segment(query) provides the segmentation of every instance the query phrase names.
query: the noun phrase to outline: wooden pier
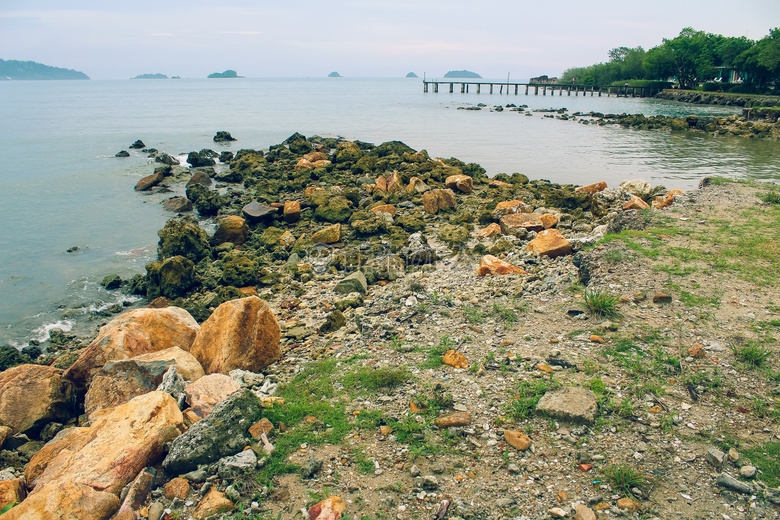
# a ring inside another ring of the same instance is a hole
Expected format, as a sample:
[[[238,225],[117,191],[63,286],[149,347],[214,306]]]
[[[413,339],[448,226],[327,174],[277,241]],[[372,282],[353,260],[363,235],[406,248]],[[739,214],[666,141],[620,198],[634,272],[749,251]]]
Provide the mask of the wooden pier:
[[[439,81],[423,80],[424,93],[432,92],[438,93],[441,85],[451,93],[459,89],[461,93],[469,93],[471,87],[476,94],[482,93],[483,86],[492,95],[495,91],[499,94],[518,95],[524,90],[524,95],[529,95],[532,89],[534,95],[547,95],[549,90],[550,95],[554,97],[556,90],[561,97],[565,91],[569,97],[573,91],[576,97],[581,93],[585,96],[589,93],[592,97],[597,94],[600,98],[603,93],[607,96],[630,97],[653,97],[663,89],[657,87],[613,86],[572,85],[554,84],[498,82],[450,81]]]

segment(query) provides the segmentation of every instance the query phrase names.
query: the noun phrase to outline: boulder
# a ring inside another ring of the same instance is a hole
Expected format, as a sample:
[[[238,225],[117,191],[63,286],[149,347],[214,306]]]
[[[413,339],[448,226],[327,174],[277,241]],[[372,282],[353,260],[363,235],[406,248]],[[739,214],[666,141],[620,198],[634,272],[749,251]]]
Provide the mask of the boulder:
[[[307,512],[308,514],[309,520],[338,520],[342,518],[342,516],[346,509],[344,502],[340,497],[335,496],[331,496],[326,499],[310,507]]]
[[[34,482],[34,488],[27,499],[13,510],[17,515],[10,518],[84,518],[97,519],[110,518],[120,506],[119,496],[125,486],[136,478],[143,468],[157,464],[164,453],[165,445],[180,435],[184,429],[182,415],[171,396],[163,392],[151,392],[135,398],[123,405],[100,412],[90,428],[77,428],[62,432],[32,458],[25,473],[29,485]],[[41,474],[27,476],[32,468]]]
[[[526,274],[526,271],[494,256],[490,255],[485,255],[480,262],[480,266],[477,272],[478,276],[484,276],[488,274],[492,275],[521,274]]]
[[[143,141],[139,139],[129,146],[130,149],[141,149],[146,148],[146,146],[143,142]]]
[[[191,167],[195,168],[200,167],[213,166],[216,164],[214,160],[206,154],[199,152],[192,151],[188,153],[187,159],[187,163],[189,163]]]
[[[158,269],[148,269],[155,263],[147,266],[148,272],[159,288],[159,295],[172,299],[180,297],[186,296],[190,290],[198,284],[195,274],[195,265],[191,260],[181,255],[177,255],[163,260]]]
[[[0,426],[0,448],[2,448],[6,440],[7,439],[13,435],[13,430],[11,427],[7,426]]]
[[[227,142],[236,141],[229,132],[225,131],[217,131],[213,139],[214,142]]]
[[[375,214],[387,214],[394,217],[396,214],[396,209],[394,205],[390,204],[386,204],[382,205],[376,206],[370,209]]]
[[[493,220],[498,220],[507,215],[519,213],[532,213],[534,209],[533,207],[519,200],[512,200],[508,201],[503,201],[498,203],[492,213]]]
[[[262,414],[261,400],[248,389],[242,389],[216,405],[208,416],[192,425],[187,432],[175,439],[166,458],[163,462],[163,467],[168,474],[179,475],[196,469],[198,465],[212,463],[223,457],[236,454],[241,451],[253,441],[248,430]]]
[[[579,187],[575,189],[575,192],[582,192],[592,194],[602,191],[607,188],[607,183],[603,181]]]
[[[212,186],[213,182],[212,178],[205,171],[201,170],[197,170],[193,172],[193,173],[188,182],[186,183],[185,188],[189,188],[193,185],[197,184],[205,187]]]
[[[546,392],[538,402],[536,408],[536,412],[552,418],[567,422],[593,424],[598,410],[598,400],[594,392],[589,389],[578,387],[566,387],[561,389]]]
[[[294,235],[288,230],[279,237],[278,244],[280,246],[287,250],[289,250],[295,245],[296,239]]]
[[[155,171],[153,174],[144,177],[139,180],[136,184],[134,188],[135,191],[146,191],[156,186],[161,183],[164,178],[164,173]]]
[[[192,346],[189,350],[199,361],[207,374],[218,373],[226,374],[237,368],[257,372],[270,365],[281,357],[280,343],[280,327],[269,306],[256,295],[222,303],[203,324]]]
[[[196,381],[205,375],[203,368],[195,357],[190,353],[176,346],[166,349],[148,353],[133,357],[132,360],[140,363],[161,361],[166,366],[166,370],[172,366],[176,367],[178,373],[187,381]]]
[[[362,294],[366,294],[368,289],[368,284],[365,276],[361,271],[356,271],[338,282],[334,288],[334,291],[338,293],[347,294],[354,292]]]
[[[210,254],[210,248],[206,231],[200,228],[196,222],[187,218],[175,218],[167,221],[163,229],[157,232],[160,239],[158,243],[158,255],[160,259],[181,255],[196,263]]]
[[[500,218],[499,224],[504,235],[513,235],[523,239],[529,231],[539,232],[545,229],[539,214],[535,213],[513,213]]]
[[[620,183],[620,188],[625,191],[635,196],[645,199],[649,198],[653,194],[653,189],[650,183],[642,179],[635,179],[631,180],[627,180]]]
[[[399,252],[399,256],[406,262],[406,265],[422,265],[436,262],[439,259],[434,249],[428,243],[426,237],[419,232],[411,234]]]
[[[179,166],[180,164],[178,159],[166,153],[161,153],[156,155],[154,161],[155,162],[170,166]]]
[[[202,419],[210,414],[215,405],[224,400],[234,393],[241,389],[241,385],[232,378],[227,375],[214,373],[203,377],[185,387],[184,392],[186,397],[186,401],[193,413]]]
[[[185,478],[176,477],[166,484],[163,489],[163,495],[169,500],[173,500],[174,498],[178,498],[182,500],[186,499],[190,491],[190,484]]]
[[[405,189],[402,179],[400,175],[397,171],[393,171],[386,179],[387,191],[391,193],[399,193],[404,191]]]
[[[545,213],[540,216],[540,220],[542,223],[545,229],[548,229],[556,226],[558,222],[558,218],[554,215],[550,213]]]
[[[0,425],[10,427],[12,435],[40,429],[47,423],[53,421],[64,423],[76,413],[76,392],[71,382],[63,377],[63,371],[54,367],[26,364],[7,369],[0,374]]]
[[[571,254],[572,248],[571,243],[563,237],[558,229],[547,229],[538,233],[536,237],[527,244],[526,250],[538,255],[553,258],[559,256]]]
[[[96,490],[87,485],[82,485],[74,482],[64,481],[59,486],[48,489],[46,493],[35,493],[3,515],[3,520],[76,520],[80,519],[101,520],[108,520],[116,513],[120,506],[120,501],[117,495],[110,493]]]
[[[328,199],[327,202],[317,207],[314,213],[314,217],[319,220],[334,223],[342,223],[347,222],[352,214],[352,203],[345,197],[341,195],[337,195]]]
[[[466,194],[470,193],[473,189],[473,181],[472,177],[465,175],[452,175],[446,178],[445,183],[446,187],[454,191],[459,191]]]
[[[278,208],[259,203],[258,201],[253,201],[242,207],[242,213],[247,220],[253,223],[265,221],[270,222],[279,212]]]
[[[285,201],[283,209],[283,215],[285,222],[292,223],[296,222],[300,219],[301,213],[301,206],[299,201]]]
[[[185,350],[189,350],[200,327],[188,312],[178,307],[167,307],[159,309],[144,308],[134,310],[118,316],[100,329],[98,335],[81,354],[70,368],[65,371],[64,377],[74,382],[78,387],[84,387],[91,378],[92,374],[106,363],[112,361],[126,360],[139,355],[164,350],[176,346]]]
[[[422,198],[425,211],[430,214],[435,214],[442,210],[454,208],[456,202],[453,190],[449,189],[435,189],[424,192]]]
[[[177,213],[188,212],[193,210],[193,206],[192,202],[185,197],[179,196],[175,196],[170,198],[163,202],[163,210]]]
[[[196,507],[192,517],[195,520],[205,520],[219,514],[228,512],[233,510],[235,506],[224,494],[215,488],[210,488],[205,495],[200,501]]]
[[[496,223],[491,223],[490,225],[478,232],[475,236],[478,238],[491,238],[501,233],[501,227]]]
[[[406,190],[408,194],[419,193],[424,193],[430,189],[422,180],[417,177],[412,177],[407,185]]]
[[[26,496],[26,490],[23,478],[13,478],[15,479],[4,480],[0,481],[0,510],[10,504],[22,502]]]
[[[312,241],[316,244],[321,243],[328,244],[337,243],[341,238],[341,225],[337,223],[319,230],[312,235]]]
[[[217,227],[210,241],[211,245],[214,246],[229,242],[235,245],[242,245],[246,240],[249,232],[249,228],[244,218],[234,215],[223,217],[219,220]]]
[[[639,210],[644,209],[651,208],[642,198],[638,196],[634,196],[621,207],[625,211],[633,209]]]

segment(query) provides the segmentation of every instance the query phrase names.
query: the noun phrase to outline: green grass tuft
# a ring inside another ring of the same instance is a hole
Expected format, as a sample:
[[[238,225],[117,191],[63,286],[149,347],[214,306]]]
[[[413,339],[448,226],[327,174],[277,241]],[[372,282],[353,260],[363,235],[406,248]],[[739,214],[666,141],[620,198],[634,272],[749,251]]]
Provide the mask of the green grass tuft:
[[[611,465],[602,471],[613,488],[630,497],[636,498],[633,489],[636,488],[643,491],[650,486],[650,481],[639,471],[631,467],[624,464]]]
[[[583,306],[592,314],[606,318],[618,318],[620,314],[617,309],[619,300],[617,296],[605,292],[593,290],[594,291],[585,291],[583,298]]]

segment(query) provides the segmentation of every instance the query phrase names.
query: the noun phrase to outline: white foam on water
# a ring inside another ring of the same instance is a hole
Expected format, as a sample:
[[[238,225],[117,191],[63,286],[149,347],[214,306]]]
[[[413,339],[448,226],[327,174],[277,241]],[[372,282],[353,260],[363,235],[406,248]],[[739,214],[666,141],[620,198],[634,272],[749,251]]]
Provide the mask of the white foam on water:
[[[33,339],[39,342],[44,342],[50,338],[50,332],[53,330],[58,329],[64,332],[68,332],[72,329],[74,322],[69,320],[60,320],[53,323],[45,323],[32,331],[33,335]]]

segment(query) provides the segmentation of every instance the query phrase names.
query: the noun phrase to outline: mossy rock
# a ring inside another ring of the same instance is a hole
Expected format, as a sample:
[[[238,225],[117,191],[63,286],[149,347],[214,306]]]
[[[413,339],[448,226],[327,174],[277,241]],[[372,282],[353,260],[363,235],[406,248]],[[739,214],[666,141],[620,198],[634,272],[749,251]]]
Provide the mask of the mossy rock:
[[[286,233],[284,229],[277,228],[272,226],[265,229],[258,239],[261,245],[269,249],[273,249],[279,244],[279,240],[284,233]]]
[[[0,372],[18,365],[29,363],[31,362],[29,357],[21,354],[16,348],[8,345],[2,345],[0,348]]]
[[[363,296],[356,292],[357,293],[352,293],[345,298],[341,300],[335,301],[335,308],[342,312],[348,308],[357,308],[363,305],[364,301]]]
[[[590,208],[591,202],[591,198],[589,194],[585,193],[576,193],[573,188],[561,188],[559,189],[551,189],[544,194],[545,205],[548,207],[571,210],[576,209],[586,210]]]
[[[455,246],[463,244],[469,240],[469,231],[466,227],[449,224],[445,224],[440,226],[438,234],[438,239],[450,246]]]
[[[372,153],[377,155],[379,157],[384,157],[390,155],[395,155],[401,157],[406,153],[413,154],[417,151],[400,141],[389,141],[383,143],[372,150]]]
[[[255,285],[260,277],[260,268],[259,263],[242,254],[231,257],[227,259],[223,262],[222,269],[223,273],[222,278],[222,283],[226,285],[241,287]]]
[[[161,264],[159,270],[159,283],[160,295],[170,298],[174,298],[186,295],[189,291],[197,285],[197,281],[195,275],[195,266],[193,262],[184,256],[175,256],[165,259]]]
[[[362,220],[358,220],[351,223],[351,227],[355,230],[358,235],[365,236],[375,235],[386,231],[388,226],[386,221],[378,216],[373,216]]]
[[[497,255],[508,252],[515,248],[517,244],[513,242],[502,236],[503,237],[498,238],[494,243],[488,250],[491,255]]]
[[[200,216],[214,216],[218,214],[221,207],[226,204],[226,200],[214,191],[207,190],[194,204],[195,208]]]
[[[168,220],[162,230],[158,231],[159,240],[158,245],[158,258],[163,259],[175,256],[183,256],[196,263],[210,254],[211,250],[209,245],[208,236],[205,230],[201,229],[195,221],[186,218]]]
[[[286,141],[290,151],[297,155],[303,155],[312,152],[314,149],[312,145],[302,136],[298,138],[291,141]]]
[[[395,223],[402,228],[409,233],[414,233],[423,230],[425,226],[424,222],[420,219],[416,217],[410,216],[397,216],[395,219]]]
[[[326,318],[326,320],[319,328],[322,333],[326,333],[335,331],[341,328],[346,325],[346,319],[341,311],[337,309],[330,313]]]
[[[314,214],[315,219],[335,223],[343,223],[348,221],[353,212],[352,208],[352,204],[345,196],[336,196],[329,199],[327,203],[317,207]]]
[[[373,155],[365,155],[357,161],[353,167],[353,173],[361,173],[372,172],[376,170],[377,164],[377,157]],[[369,184],[373,182],[373,180],[369,180]]]
[[[354,142],[342,142],[337,146],[336,151],[333,156],[333,163],[338,165],[353,164],[359,160],[362,157],[363,153],[358,145]]]

